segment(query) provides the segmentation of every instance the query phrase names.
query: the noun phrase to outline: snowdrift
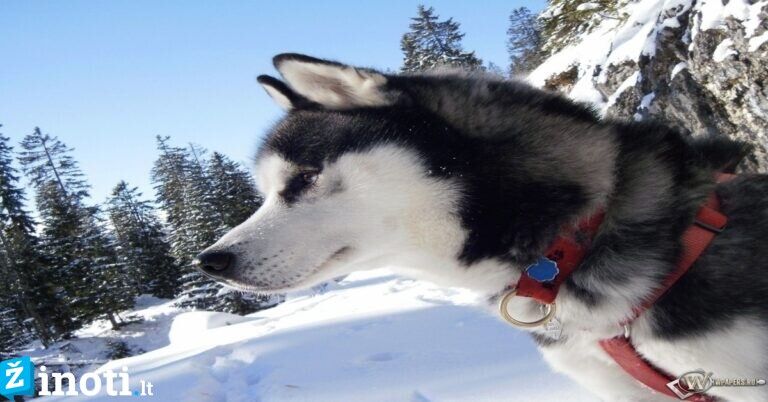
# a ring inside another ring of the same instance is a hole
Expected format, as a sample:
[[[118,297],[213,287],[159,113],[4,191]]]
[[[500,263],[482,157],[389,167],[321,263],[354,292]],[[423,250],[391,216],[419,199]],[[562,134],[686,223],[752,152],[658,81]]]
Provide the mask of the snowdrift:
[[[208,312],[193,312],[164,316],[174,320],[173,325],[155,325],[158,331],[152,335],[165,346],[141,355],[109,362],[98,369],[119,371],[125,365],[131,375],[131,389],[139,389],[141,380],[152,382],[156,400],[165,401],[561,401],[589,401],[595,399],[564,377],[549,370],[527,335],[508,326],[493,316],[492,311],[477,307],[482,301],[468,291],[440,288],[428,283],[396,277],[384,270],[351,275],[320,294],[305,293],[293,296],[279,306],[244,317]],[[102,391],[101,396],[70,398],[66,400],[105,401],[114,400]]]

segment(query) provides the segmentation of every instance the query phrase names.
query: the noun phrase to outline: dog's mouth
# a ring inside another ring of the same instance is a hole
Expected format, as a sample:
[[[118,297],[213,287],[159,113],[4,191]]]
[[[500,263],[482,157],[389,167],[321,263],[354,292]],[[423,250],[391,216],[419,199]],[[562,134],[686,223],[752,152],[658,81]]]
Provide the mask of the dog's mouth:
[[[302,286],[297,286],[308,279],[313,277],[330,266],[337,262],[343,257],[350,253],[353,248],[345,246],[340,248],[331,254],[321,263],[290,285],[276,286],[260,286],[260,284],[255,284],[246,283],[226,278],[215,278],[220,282],[225,285],[240,291],[258,293],[278,293],[296,289]]]
[[[335,260],[348,253],[351,249],[352,248],[348,246],[344,246],[332,254],[315,270],[318,271],[325,265]]]
[[[346,255],[351,251],[351,247],[345,246],[339,249],[333,253],[320,264],[315,268],[305,275],[297,282],[301,282],[305,280],[314,276],[327,268],[331,265],[339,261],[342,257]]]

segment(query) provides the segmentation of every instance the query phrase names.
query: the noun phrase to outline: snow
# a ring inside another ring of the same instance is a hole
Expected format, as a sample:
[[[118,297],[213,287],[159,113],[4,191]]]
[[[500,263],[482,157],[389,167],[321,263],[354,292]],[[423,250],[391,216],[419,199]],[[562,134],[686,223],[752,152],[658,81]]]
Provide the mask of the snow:
[[[579,79],[569,94],[575,100],[594,103],[600,110],[605,111],[626,88],[627,80],[613,94],[606,97],[597,90],[595,83],[605,83],[607,79],[607,66],[618,65],[628,61],[637,62],[641,56],[655,56],[655,36],[665,26],[675,26],[677,22],[676,17],[690,8],[691,0],[640,0],[628,2],[621,10],[630,16],[625,20],[610,18],[603,19],[599,26],[590,32],[585,34],[576,42],[551,56],[532,72],[526,79],[535,86],[543,86],[547,79],[575,65],[579,67]]]
[[[471,400],[476,401],[591,401],[595,398],[561,375],[554,373],[545,365],[529,336],[505,324],[482,306],[486,303],[467,290],[438,287],[429,283],[401,278],[382,270],[350,275],[321,294],[302,293],[291,297],[282,305],[244,317],[220,313],[175,311],[165,315],[158,313],[168,308],[163,302],[141,311],[148,317],[167,317],[167,324],[159,326],[152,336],[165,346],[147,353],[106,363],[98,371],[127,367],[131,377],[131,389],[139,389],[139,380],[152,381],[156,400],[193,401],[447,401]],[[96,397],[79,397],[84,401],[111,401],[104,393]]]
[[[601,6],[597,3],[581,3],[583,4],[579,4],[576,8],[577,11],[587,11],[597,9]]]
[[[609,97],[608,101],[604,104],[603,108],[603,112],[614,104],[620,95],[626,90],[633,87],[638,82],[642,79],[641,75],[639,71],[635,71],[633,74],[626,78],[613,94]]]
[[[612,93],[600,92],[598,85],[608,82],[610,66],[619,66],[625,63],[638,63],[643,56],[655,56],[657,35],[666,28],[680,28],[679,16],[693,8],[701,17],[694,18],[690,36],[686,33],[684,40],[692,46],[696,34],[701,30],[726,29],[725,20],[730,17],[740,21],[744,28],[746,38],[750,38],[748,51],[754,51],[768,39],[765,33],[754,36],[761,23],[760,11],[768,5],[768,0],[763,0],[750,5],[748,0],[731,0],[725,3],[720,0],[705,0],[694,2],[690,0],[628,0],[620,3],[618,13],[610,16],[626,15],[626,19],[614,18],[605,18],[589,31],[579,34],[572,43],[549,57],[526,78],[532,85],[542,87],[549,78],[576,66],[579,74],[575,84],[568,94],[572,99],[592,103],[604,113],[627,87],[632,75]],[[729,39],[720,44],[712,57],[719,62],[736,53],[732,46],[733,42]],[[671,72],[671,78],[688,66],[684,63],[678,63]],[[579,6],[586,10],[593,9],[589,1]],[[545,10],[545,15],[556,13],[558,9]]]
[[[168,333],[168,338],[171,344],[178,345],[189,343],[190,339],[190,334],[197,334],[209,330],[240,323],[250,321],[250,318],[233,314],[204,311],[195,311],[182,314],[175,318]]]
[[[721,62],[730,56],[737,54],[737,51],[732,47],[734,43],[730,38],[726,38],[716,47],[713,53],[713,61],[717,62]]]
[[[636,121],[642,120],[643,116],[640,112],[648,109],[655,98],[655,91],[647,94],[641,99],[641,103],[637,108],[638,112],[633,116]]]
[[[767,41],[768,41],[768,31],[764,31],[761,35],[750,38],[749,42],[748,43],[748,50],[749,52],[753,52],[757,51],[760,46]]]
[[[755,31],[760,24],[761,19],[759,15],[763,7],[768,6],[768,1],[764,0],[750,5],[748,0],[731,0],[725,3],[720,0],[701,0],[699,8],[701,15],[700,30],[719,29],[726,29],[725,21],[729,17],[739,20],[745,28],[745,37],[749,38],[754,35]]]
[[[747,14],[741,19],[743,24],[745,28],[745,37],[748,38],[754,36],[755,32],[760,25],[762,21],[761,15],[762,9],[768,6],[768,0],[764,0],[747,6]]]
[[[53,367],[64,367],[76,373],[95,368],[107,361],[110,343],[122,341],[132,350],[138,352],[160,348],[169,344],[167,336],[173,318],[183,311],[174,306],[174,301],[160,299],[147,295],[142,295],[137,298],[134,310],[119,315],[131,324],[127,324],[118,331],[112,330],[111,325],[107,320],[97,320],[74,333],[72,339],[59,342],[44,349],[37,341],[23,350],[15,351],[19,354],[30,356],[37,366],[43,364]],[[158,332],[164,336],[157,336]]]
[[[673,68],[670,75],[670,81],[674,79],[675,76],[680,72],[688,67],[687,63],[685,62],[678,62]]]

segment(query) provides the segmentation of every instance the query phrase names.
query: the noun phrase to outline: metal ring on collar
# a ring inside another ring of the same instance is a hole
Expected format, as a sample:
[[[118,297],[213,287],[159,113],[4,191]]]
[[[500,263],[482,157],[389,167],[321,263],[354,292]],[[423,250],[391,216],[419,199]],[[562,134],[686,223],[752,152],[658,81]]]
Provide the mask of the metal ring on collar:
[[[503,296],[500,302],[500,314],[509,323],[516,326],[530,328],[544,325],[549,322],[554,315],[556,310],[556,305],[554,302],[550,304],[545,304],[545,315],[540,319],[533,321],[522,321],[515,318],[510,315],[507,306],[510,300],[517,295],[517,289],[512,289]]]

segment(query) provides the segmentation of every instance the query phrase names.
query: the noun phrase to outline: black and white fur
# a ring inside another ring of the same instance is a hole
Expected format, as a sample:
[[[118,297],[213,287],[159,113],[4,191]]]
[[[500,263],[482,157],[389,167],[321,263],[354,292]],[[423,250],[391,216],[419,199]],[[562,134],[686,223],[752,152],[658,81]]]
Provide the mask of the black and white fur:
[[[694,141],[658,124],[599,120],[590,108],[526,85],[477,74],[449,71],[410,75],[392,75],[295,54],[281,54],[273,62],[285,81],[262,75],[258,81],[288,113],[267,135],[256,157],[257,184],[265,196],[265,203],[257,213],[200,255],[203,270],[235,288],[263,292],[282,292],[307,287],[358,270],[389,267],[403,274],[450,286],[467,287],[493,298],[518,280],[522,269],[538,257],[562,227],[604,207],[607,216],[583,265],[566,281],[557,299],[557,319],[563,324],[563,335],[557,340],[533,329],[544,358],[557,370],[565,373],[607,401],[664,401],[669,397],[654,394],[627,375],[598,347],[597,340],[621,333],[619,325],[659,284],[676,263],[682,233],[692,222],[694,215],[709,193],[716,189],[729,225],[683,278],[661,300],[632,324],[632,338],[639,352],[659,367],[676,375],[702,368],[719,377],[768,378],[768,175],[744,175],[717,187],[712,180],[714,171],[733,168],[749,150],[745,145],[718,138]],[[730,401],[768,401],[768,387],[715,387],[710,393]],[[225,270],[208,269],[205,260],[225,253],[230,263]],[[519,315],[537,311],[534,301],[519,301]]]

